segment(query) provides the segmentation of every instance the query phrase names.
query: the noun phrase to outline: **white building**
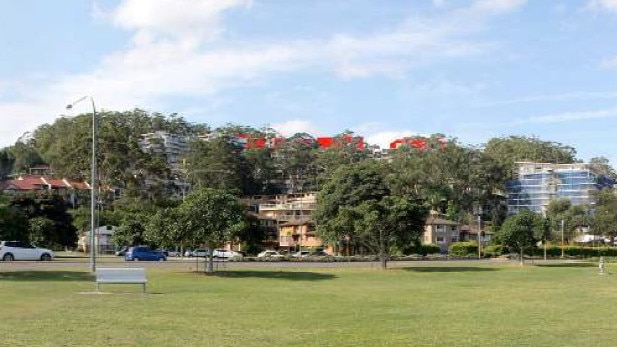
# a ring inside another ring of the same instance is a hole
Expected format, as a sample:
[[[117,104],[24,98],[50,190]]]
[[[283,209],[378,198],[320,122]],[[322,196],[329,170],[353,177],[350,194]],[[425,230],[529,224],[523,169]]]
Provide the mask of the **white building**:
[[[155,131],[157,132],[142,134],[141,137],[142,137],[139,143],[140,147],[144,152],[156,154],[161,154],[165,156],[167,163],[173,166],[179,163],[183,154],[188,150],[188,137],[183,135],[172,134],[162,131]]]

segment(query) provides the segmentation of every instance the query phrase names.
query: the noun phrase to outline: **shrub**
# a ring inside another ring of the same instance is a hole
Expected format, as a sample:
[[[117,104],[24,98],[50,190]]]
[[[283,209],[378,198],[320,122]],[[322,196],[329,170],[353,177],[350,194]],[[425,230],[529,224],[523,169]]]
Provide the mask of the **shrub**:
[[[563,247],[563,252],[565,257],[585,258],[605,256],[606,257],[617,257],[617,247],[602,246],[598,247],[593,247],[573,245],[568,245]],[[502,254],[508,253],[508,250],[497,245],[495,246],[487,246],[484,250],[485,254],[492,256],[498,256]],[[552,258],[559,258],[562,254],[562,247],[558,245],[548,245],[546,248],[547,257]],[[540,247],[529,248],[525,250],[525,254],[540,257],[544,256],[544,249],[541,245]],[[498,249],[500,253],[496,253]]]
[[[478,250],[478,244],[475,242],[457,242],[450,245],[449,250],[449,254],[453,256],[463,256],[461,257],[477,254]]]
[[[482,251],[483,251],[484,255],[491,257],[497,257],[503,254],[503,250],[504,250],[502,245],[489,245],[485,247],[484,247]]]
[[[441,253],[441,250],[439,246],[434,244],[422,244],[420,245],[416,245],[405,250],[405,254],[409,255],[410,254],[416,254],[420,255],[425,256],[428,254],[437,254]]]

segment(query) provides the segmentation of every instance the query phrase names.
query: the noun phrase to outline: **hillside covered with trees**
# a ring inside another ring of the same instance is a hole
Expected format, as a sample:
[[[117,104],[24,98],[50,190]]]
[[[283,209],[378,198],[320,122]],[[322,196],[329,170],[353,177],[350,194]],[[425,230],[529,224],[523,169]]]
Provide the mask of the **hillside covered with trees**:
[[[481,206],[483,220],[496,231],[506,218],[505,186],[517,161],[564,163],[578,162],[575,149],[570,146],[533,137],[517,136],[490,139],[487,143],[478,145],[461,144],[456,139],[437,134],[427,138],[425,147],[403,146],[391,152],[388,160],[375,160],[371,147],[343,141],[327,149],[319,148],[310,134],[300,133],[284,139],[275,147],[241,149],[230,140],[238,133],[250,134],[257,137],[266,137],[276,133],[271,129],[260,129],[232,124],[214,129],[206,124],[193,124],[175,115],[169,116],[137,110],[101,113],[98,146],[99,177],[103,192],[100,203],[100,225],[108,224],[119,225],[123,231],[117,234],[126,242],[148,241],[158,243],[172,238],[152,234],[151,217],[161,218],[166,213],[173,219],[173,212],[162,211],[182,205],[178,197],[188,193],[186,186],[196,192],[208,189],[240,196],[277,193],[322,191],[322,195],[337,189],[331,182],[345,182],[363,163],[379,161],[379,165],[370,169],[373,175],[378,171],[388,196],[399,199],[396,204],[402,208],[410,201],[424,208],[442,212],[449,219],[465,224],[472,223]],[[57,177],[87,181],[90,173],[91,143],[91,113],[69,118],[59,118],[52,124],[40,125],[30,137],[0,151],[0,174],[6,178],[27,173],[31,167],[48,165]],[[33,196],[27,208],[20,199],[4,196],[0,205],[0,239],[13,238],[37,240],[41,243],[58,247],[75,245],[76,231],[88,228],[88,204],[72,207],[56,202],[61,220],[54,219],[48,214],[31,212],[50,201],[51,197]],[[160,131],[188,136],[192,139],[179,167],[170,167],[163,155],[142,151],[139,144],[143,134]],[[615,179],[615,172],[605,158],[599,157],[590,161],[607,176]],[[571,207],[557,206],[554,213],[563,215]],[[363,194],[374,195],[373,189],[381,189],[369,185]],[[53,237],[60,228],[71,235]],[[327,207],[322,206],[322,215],[328,216]],[[617,229],[607,221],[607,230]]]

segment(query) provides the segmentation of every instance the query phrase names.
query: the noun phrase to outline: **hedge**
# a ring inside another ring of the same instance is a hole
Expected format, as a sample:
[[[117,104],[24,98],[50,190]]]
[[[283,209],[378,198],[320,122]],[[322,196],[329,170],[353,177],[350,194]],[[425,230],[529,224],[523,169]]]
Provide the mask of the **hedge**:
[[[598,247],[592,247],[572,245],[568,245],[563,248],[564,257],[577,257],[581,258],[605,256],[606,257],[617,257],[617,247],[610,247],[606,246]],[[483,248],[483,253],[488,256],[495,257],[510,253],[508,249],[500,245],[491,245]],[[548,245],[546,248],[547,257],[556,258],[561,257],[562,253],[562,248],[558,245]],[[525,250],[525,254],[535,256],[542,257],[544,254],[544,249],[541,245],[540,247],[529,248]]]
[[[471,255],[478,254],[478,244],[475,242],[455,242],[450,245],[448,250],[450,255],[455,256],[462,256],[462,257]]]

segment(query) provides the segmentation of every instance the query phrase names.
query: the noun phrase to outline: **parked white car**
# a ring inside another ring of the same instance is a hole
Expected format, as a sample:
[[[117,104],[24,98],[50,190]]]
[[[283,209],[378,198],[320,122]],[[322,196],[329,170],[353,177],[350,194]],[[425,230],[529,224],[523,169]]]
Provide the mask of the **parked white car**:
[[[204,257],[209,256],[209,251],[206,249],[196,249],[192,251],[186,251],[185,254],[186,257]]]
[[[216,258],[230,259],[231,258],[238,259],[242,259],[244,256],[240,253],[235,251],[223,249],[215,249],[213,252],[213,257]]]
[[[267,250],[262,252],[257,255],[258,258],[283,258],[284,256],[278,252],[273,250]]]
[[[302,258],[309,257],[310,253],[309,251],[299,251],[292,254],[291,257],[298,258]]]
[[[41,248],[19,241],[0,241],[0,259],[4,261],[23,260],[34,260],[49,261],[54,258],[54,254],[50,249]]]

